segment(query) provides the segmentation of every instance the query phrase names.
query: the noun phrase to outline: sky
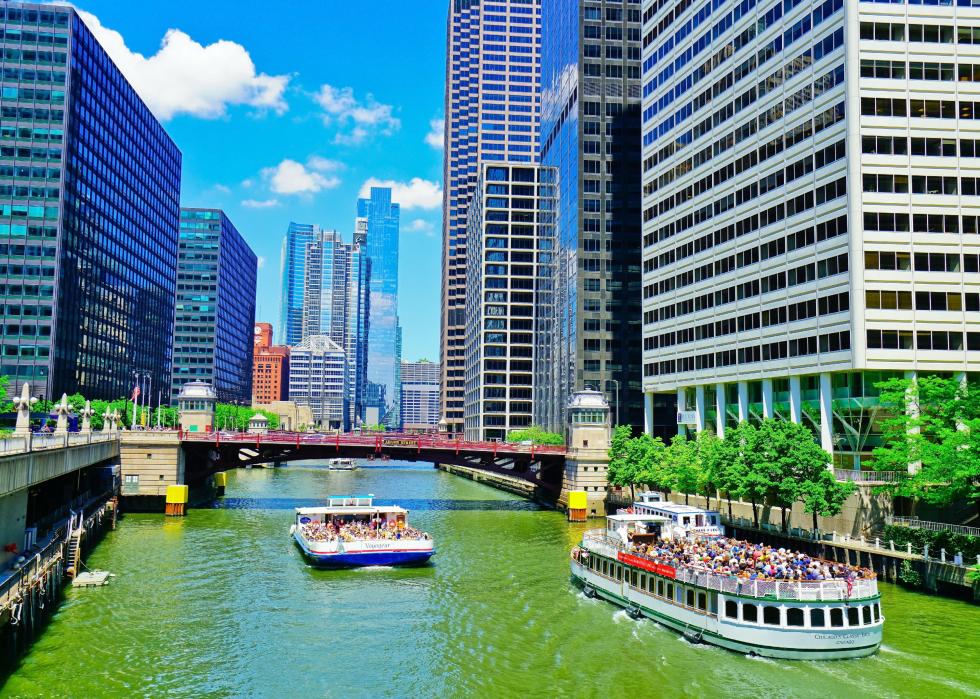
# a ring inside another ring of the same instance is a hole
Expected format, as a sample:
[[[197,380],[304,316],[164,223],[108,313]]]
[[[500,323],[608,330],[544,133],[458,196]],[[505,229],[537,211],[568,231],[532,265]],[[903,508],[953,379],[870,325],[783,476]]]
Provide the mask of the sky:
[[[122,3],[117,0],[83,0],[76,4],[87,24],[183,152],[182,206],[222,208],[259,257],[257,320],[279,324],[281,241],[290,220],[338,230],[349,241],[353,231],[357,197],[372,183],[393,186],[393,199],[401,204],[399,303],[404,360],[438,359],[441,262],[442,131],[447,0],[354,2],[334,0],[271,2],[212,0]]]

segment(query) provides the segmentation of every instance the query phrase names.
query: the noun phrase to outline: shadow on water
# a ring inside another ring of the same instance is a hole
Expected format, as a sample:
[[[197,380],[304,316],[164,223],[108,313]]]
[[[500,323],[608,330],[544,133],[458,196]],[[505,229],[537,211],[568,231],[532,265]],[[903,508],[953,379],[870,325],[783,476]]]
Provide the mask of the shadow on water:
[[[392,500],[375,498],[374,505],[385,506],[397,505],[413,511],[536,511],[544,509],[533,502],[524,500],[464,500],[442,499],[403,499]],[[323,498],[244,498],[226,497],[212,504],[212,509],[253,510],[291,510],[298,507],[310,507],[327,506],[327,501]]]

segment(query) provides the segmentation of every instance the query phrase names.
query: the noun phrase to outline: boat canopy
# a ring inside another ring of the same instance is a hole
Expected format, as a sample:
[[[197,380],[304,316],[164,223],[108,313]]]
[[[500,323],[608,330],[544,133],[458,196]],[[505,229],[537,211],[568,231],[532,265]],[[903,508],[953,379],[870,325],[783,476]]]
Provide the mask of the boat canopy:
[[[366,507],[346,506],[338,507],[323,507],[295,508],[296,515],[323,515],[327,514],[340,515],[362,515],[385,514],[406,514],[409,512],[403,508],[396,506],[370,506]]]

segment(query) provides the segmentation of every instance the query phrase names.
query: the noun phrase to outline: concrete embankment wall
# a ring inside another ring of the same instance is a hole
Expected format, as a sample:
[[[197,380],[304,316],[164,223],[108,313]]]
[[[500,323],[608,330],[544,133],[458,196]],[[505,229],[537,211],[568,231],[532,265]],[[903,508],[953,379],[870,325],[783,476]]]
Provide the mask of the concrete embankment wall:
[[[435,464],[436,468],[443,471],[489,485],[498,489],[516,494],[536,501],[544,505],[554,505],[540,491],[539,487],[528,481],[520,478],[469,467],[446,464]]]

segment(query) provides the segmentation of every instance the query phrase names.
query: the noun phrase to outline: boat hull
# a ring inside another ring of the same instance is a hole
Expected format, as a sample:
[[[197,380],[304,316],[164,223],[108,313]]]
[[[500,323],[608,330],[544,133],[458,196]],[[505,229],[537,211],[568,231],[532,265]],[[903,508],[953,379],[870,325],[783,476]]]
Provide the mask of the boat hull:
[[[572,581],[593,596],[601,598],[630,611],[635,617],[646,617],[679,632],[693,642],[706,643],[744,654],[778,659],[799,660],[833,660],[865,657],[876,653],[881,643],[881,624],[867,627],[856,634],[835,633],[830,629],[822,629],[817,633],[804,633],[797,631],[782,631],[761,627],[747,628],[718,623],[718,619],[707,619],[704,615],[665,602],[650,595],[640,594],[633,588],[595,573],[573,561],[570,568]]]
[[[358,542],[353,542],[350,548],[339,547],[333,551],[324,551],[311,548],[301,535],[294,533],[294,539],[311,565],[320,568],[345,568],[375,566],[418,566],[426,564],[435,552],[431,540],[406,542],[392,542],[392,547],[363,549],[358,547]]]

